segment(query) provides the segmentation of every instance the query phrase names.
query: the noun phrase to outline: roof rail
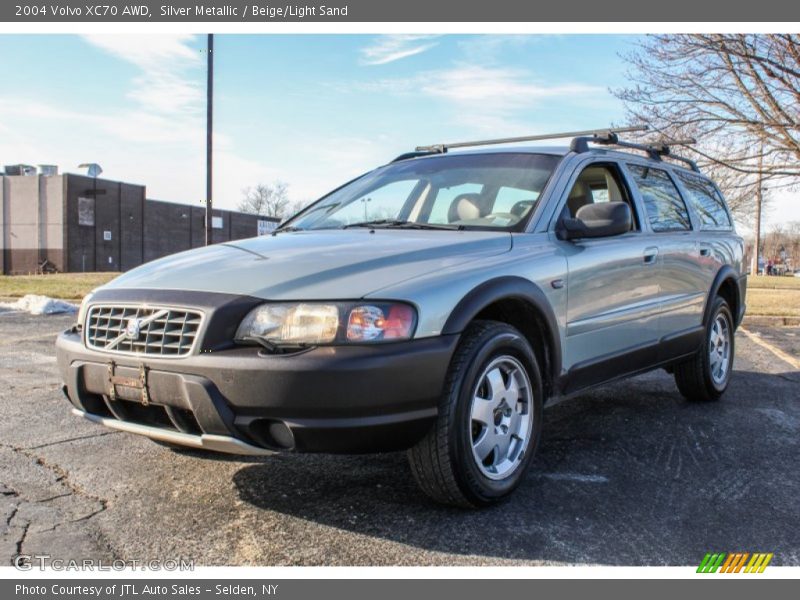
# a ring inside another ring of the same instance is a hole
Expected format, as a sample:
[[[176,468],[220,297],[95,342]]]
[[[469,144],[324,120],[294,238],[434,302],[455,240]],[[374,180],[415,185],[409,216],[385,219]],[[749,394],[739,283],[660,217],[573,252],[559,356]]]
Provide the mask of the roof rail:
[[[676,140],[664,140],[660,142],[646,143],[636,143],[619,140],[617,132],[610,132],[606,135],[595,135],[591,137],[577,137],[572,140],[571,150],[577,153],[587,152],[589,148],[588,143],[603,145],[608,145],[646,152],[652,159],[661,160],[663,156],[687,164],[694,171],[701,172],[694,160],[678,155],[672,154],[670,146],[679,145],[687,145],[696,143],[695,139],[691,138]]]
[[[445,144],[437,144],[426,146],[418,146],[415,152],[430,153],[446,153],[449,149],[458,148],[514,143],[569,138],[577,138],[580,136],[593,136],[597,137],[608,136],[615,136],[619,133],[638,132],[646,131],[648,126],[632,126],[630,127],[604,128],[601,129],[567,132],[528,136],[492,139],[476,141],[460,142]]]
[[[402,154],[398,156],[391,161],[392,163],[406,160],[423,156],[427,156],[432,154],[436,154],[439,152],[423,151],[410,151]]]

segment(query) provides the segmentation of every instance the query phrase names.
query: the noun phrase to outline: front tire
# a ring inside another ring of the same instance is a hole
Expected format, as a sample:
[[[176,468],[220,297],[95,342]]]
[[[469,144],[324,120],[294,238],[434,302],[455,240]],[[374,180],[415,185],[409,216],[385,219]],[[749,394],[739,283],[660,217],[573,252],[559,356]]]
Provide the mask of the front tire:
[[[732,313],[728,304],[722,297],[715,297],[705,333],[704,342],[701,348],[695,356],[684,362],[676,365],[674,373],[677,386],[680,392],[687,400],[699,402],[717,401],[727,389],[732,371],[734,356],[734,329]]]
[[[475,321],[466,329],[451,362],[440,403],[436,423],[426,437],[408,452],[412,472],[421,489],[436,502],[470,508],[488,506],[508,496],[519,484],[531,464],[541,433],[543,390],[539,368],[533,350],[519,331],[509,325],[492,321]]]

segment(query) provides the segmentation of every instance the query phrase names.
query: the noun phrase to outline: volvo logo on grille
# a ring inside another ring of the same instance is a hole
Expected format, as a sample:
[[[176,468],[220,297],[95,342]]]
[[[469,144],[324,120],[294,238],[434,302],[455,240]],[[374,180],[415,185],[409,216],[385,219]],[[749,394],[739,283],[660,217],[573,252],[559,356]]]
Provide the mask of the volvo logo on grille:
[[[127,338],[131,340],[136,340],[139,336],[141,331],[142,323],[142,319],[136,318],[132,318],[127,321],[124,333]]]
[[[98,313],[90,313],[87,343],[105,350],[115,350],[142,353],[152,353],[164,355],[164,333],[168,326],[170,309],[133,309],[125,307],[119,309],[107,308],[108,314]],[[155,332],[157,338],[154,342],[158,347],[151,345],[148,339],[144,344],[139,341],[143,332],[153,333],[148,327],[155,322],[163,323],[164,328]],[[187,324],[187,317],[188,313],[180,312],[177,317],[181,327],[181,336]],[[115,309],[123,312],[122,317],[113,315]],[[186,344],[186,353],[191,349],[191,344]],[[191,331],[191,338],[195,336],[196,328]],[[112,339],[108,341],[108,335],[117,335]],[[179,341],[178,352],[182,348]],[[114,320],[122,318],[122,322]],[[146,313],[152,310],[150,314]]]

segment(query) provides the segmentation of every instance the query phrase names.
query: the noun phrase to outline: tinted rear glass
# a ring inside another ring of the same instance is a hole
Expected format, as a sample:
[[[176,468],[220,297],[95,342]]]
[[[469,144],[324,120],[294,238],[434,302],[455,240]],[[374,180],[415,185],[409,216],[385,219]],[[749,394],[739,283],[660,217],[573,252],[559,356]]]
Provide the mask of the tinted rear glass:
[[[732,226],[723,198],[712,183],[700,177],[678,171],[677,174],[688,193],[688,199],[700,220],[702,229],[728,229]]]
[[[635,165],[627,165],[640,192],[644,201],[648,218],[652,229],[657,232],[688,230],[692,228],[687,208],[681,197],[679,192],[666,171],[647,166]]]

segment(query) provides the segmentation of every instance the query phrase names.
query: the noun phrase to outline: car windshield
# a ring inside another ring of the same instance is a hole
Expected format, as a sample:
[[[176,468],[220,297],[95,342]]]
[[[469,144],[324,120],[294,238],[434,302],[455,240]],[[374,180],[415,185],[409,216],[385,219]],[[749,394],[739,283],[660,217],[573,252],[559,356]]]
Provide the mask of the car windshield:
[[[527,153],[495,153],[467,155],[448,155],[407,160],[389,164],[363,176],[328,195],[287,222],[283,228],[291,230],[326,229],[356,227],[412,228],[423,229],[518,229],[529,217],[560,157],[551,155]]]

